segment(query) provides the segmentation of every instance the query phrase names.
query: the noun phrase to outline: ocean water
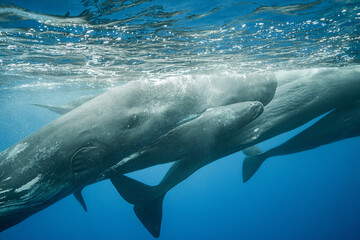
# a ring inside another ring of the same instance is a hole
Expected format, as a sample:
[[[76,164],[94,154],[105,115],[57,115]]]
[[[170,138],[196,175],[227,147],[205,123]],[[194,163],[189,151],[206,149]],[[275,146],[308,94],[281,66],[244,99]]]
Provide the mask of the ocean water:
[[[129,81],[165,79],[170,76],[191,76],[195,74],[221,75],[225,73],[234,75],[246,72],[291,70],[329,67],[339,69],[360,64],[360,4],[358,0],[280,1],[260,0],[251,2],[230,0],[215,1],[113,0],[64,0],[50,1],[28,0],[0,0],[0,151],[4,150],[58,117],[56,113],[31,105],[35,103],[59,105],[69,102],[81,96],[102,92]],[[242,165],[244,154],[239,152],[219,160],[201,169],[169,192],[164,199],[162,228],[160,239],[317,239],[360,240],[360,151],[359,136],[300,153],[273,158],[265,163],[248,183],[242,183]],[[85,213],[73,196],[69,196],[1,233],[0,240],[42,239],[153,239],[134,214],[132,206],[122,199],[110,182],[106,180],[87,187],[82,191],[89,210]],[[158,184],[170,165],[165,164],[128,175],[149,184]],[[265,150],[284,142],[300,130],[296,129],[259,144]]]

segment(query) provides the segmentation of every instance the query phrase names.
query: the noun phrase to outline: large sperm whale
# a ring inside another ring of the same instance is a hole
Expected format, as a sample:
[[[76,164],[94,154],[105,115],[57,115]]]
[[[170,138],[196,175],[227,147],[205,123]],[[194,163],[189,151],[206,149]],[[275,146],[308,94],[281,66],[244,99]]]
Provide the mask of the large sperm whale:
[[[103,178],[103,173],[122,159],[138,151],[145,146],[152,143],[161,136],[178,126],[185,123],[208,109],[245,101],[259,101],[267,104],[271,99],[268,93],[270,88],[274,93],[276,86],[276,80],[272,74],[264,73],[241,75],[235,77],[211,77],[205,76],[194,79],[185,77],[177,78],[173,77],[162,81],[146,81],[130,82],[91,99],[72,110],[0,153],[0,231],[5,230],[68,195],[74,193],[79,196],[82,188]]]
[[[244,152],[250,155],[245,158],[243,165],[243,176],[244,182],[248,181],[255,173],[265,160],[271,157],[282,155],[286,155],[313,149],[324,145],[350,138],[360,136],[360,103],[359,101],[355,103],[335,110],[325,116],[308,128],[288,140],[282,144],[265,152],[255,147]]]
[[[281,82],[281,86],[277,90],[273,99],[265,108],[263,113],[256,119],[245,126],[239,131],[228,137],[223,138],[220,144],[213,151],[211,155],[200,151],[196,154],[185,154],[177,161],[173,165],[158,186],[148,186],[127,177],[119,174],[122,170],[113,173],[111,178],[121,195],[129,202],[135,205],[137,215],[146,219],[145,222],[152,222],[154,226],[147,227],[149,231],[159,231],[159,216],[161,213],[162,201],[167,191],[172,188],[195,172],[200,168],[220,158],[243,149],[300,126],[314,118],[334,109],[342,107],[359,99],[360,85],[360,69],[352,67],[337,69],[317,69],[303,70],[299,75],[289,72],[293,80]],[[132,161],[137,162],[136,158],[140,158],[146,156],[156,156],[156,158],[161,159],[163,154],[169,150],[162,149],[160,144],[158,148],[148,148],[133,156]],[[144,210],[143,217],[140,210]],[[151,213],[146,209],[152,209]]]

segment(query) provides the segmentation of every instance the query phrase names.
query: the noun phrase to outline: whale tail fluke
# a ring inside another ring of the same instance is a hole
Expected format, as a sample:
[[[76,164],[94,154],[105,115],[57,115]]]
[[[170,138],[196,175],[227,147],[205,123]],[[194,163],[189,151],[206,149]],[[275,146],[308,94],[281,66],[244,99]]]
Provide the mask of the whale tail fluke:
[[[142,202],[140,202],[134,205],[134,211],[139,220],[140,220],[147,230],[151,233],[153,237],[158,238],[160,235],[162,216],[162,207],[163,203],[164,195],[157,197],[148,201]]]
[[[59,106],[50,105],[44,104],[40,104],[32,103],[31,105],[37,106],[40,107],[45,108],[55,113],[57,113],[63,115],[71,111],[90,100],[98,96],[100,94],[95,94],[91,95],[86,95],[74,100],[69,103]]]
[[[121,196],[128,202],[134,205],[134,211],[136,215],[141,222],[147,230],[151,233],[153,237],[158,238],[160,235],[161,224],[162,218],[162,209],[163,201],[165,194],[157,195],[155,191],[155,187],[151,186],[145,184],[118,173],[113,169],[109,175],[111,181]]]
[[[40,104],[32,103],[31,105],[37,106],[40,107],[45,108],[55,113],[61,114],[62,115],[72,110],[65,107],[59,106],[48,105],[44,104]]]

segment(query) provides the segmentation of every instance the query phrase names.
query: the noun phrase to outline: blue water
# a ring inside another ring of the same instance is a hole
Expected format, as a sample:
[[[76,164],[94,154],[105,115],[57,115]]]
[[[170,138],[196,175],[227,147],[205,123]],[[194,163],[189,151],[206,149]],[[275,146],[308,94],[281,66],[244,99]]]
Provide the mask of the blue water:
[[[207,73],[214,74],[268,70],[279,70],[350,66],[360,64],[360,5],[358,1],[262,1],[244,2],[232,0],[224,1],[150,1],[60,0],[54,1],[22,0],[0,1],[0,152],[58,117],[55,113],[34,106],[29,103],[63,104],[84,95],[93,94],[132,80],[162,79],[171,76]],[[240,152],[221,159],[201,169],[169,192],[164,199],[161,239],[320,239],[353,240],[360,239],[360,174],[360,158],[359,137],[316,148],[318,149],[286,156],[275,157],[266,162],[249,182],[243,184],[241,173],[244,155]],[[0,234],[0,239],[153,239],[133,213],[132,206],[123,200],[108,180],[86,187],[83,194],[89,210],[86,214],[72,195],[67,197]],[[163,165],[128,175],[150,184],[158,183],[170,165]],[[300,130],[294,130],[259,145],[265,149],[278,145]]]

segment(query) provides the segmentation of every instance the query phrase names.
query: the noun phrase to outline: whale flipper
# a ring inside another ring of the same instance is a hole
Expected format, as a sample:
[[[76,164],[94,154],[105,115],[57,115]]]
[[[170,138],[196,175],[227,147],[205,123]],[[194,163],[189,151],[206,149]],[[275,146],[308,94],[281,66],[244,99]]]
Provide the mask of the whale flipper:
[[[251,146],[247,148],[242,150],[245,155],[248,156],[258,155],[263,153],[265,152],[258,147],[259,146],[254,145],[252,146]]]
[[[162,218],[162,207],[163,201],[165,194],[158,196],[155,195],[154,187],[147,185],[123,175],[119,174],[113,169],[109,174],[110,179],[113,184],[121,196],[128,202],[134,205],[134,211],[136,215],[141,222],[147,230],[151,233],[153,237],[158,238],[160,235],[161,224]]]
[[[256,172],[262,164],[267,158],[268,157],[264,154],[258,154],[260,155],[248,156],[244,159],[243,166],[243,181],[244,183],[248,181]]]
[[[247,156],[244,160],[243,165],[243,181],[244,183],[248,181],[255,173],[259,168],[266,158],[264,157],[263,156],[264,151],[259,148],[258,146],[254,145],[243,150],[243,153]]]
[[[82,190],[82,189],[76,192],[74,192],[74,196],[79,203],[80,203],[86,213],[87,211],[87,207],[81,192]]]

